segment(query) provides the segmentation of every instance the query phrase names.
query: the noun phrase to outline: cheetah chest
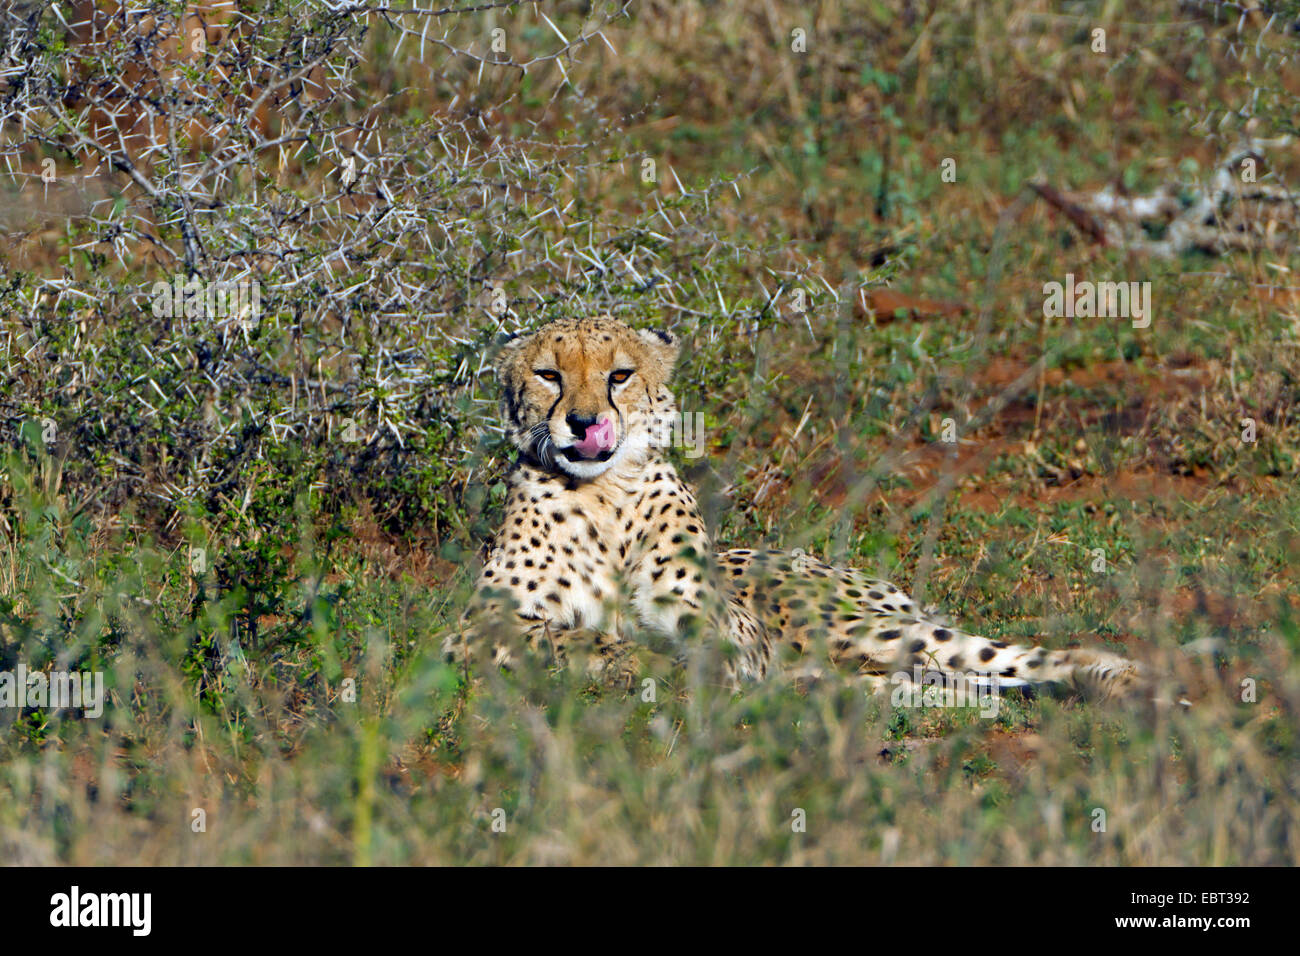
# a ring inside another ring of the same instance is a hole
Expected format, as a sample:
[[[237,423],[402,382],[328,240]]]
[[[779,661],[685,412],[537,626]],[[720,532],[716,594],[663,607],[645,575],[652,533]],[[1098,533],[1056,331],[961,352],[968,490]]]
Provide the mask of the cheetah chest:
[[[506,524],[483,571],[482,583],[506,590],[524,617],[544,620],[562,627],[607,627],[619,590],[621,556],[617,543],[619,535],[612,512],[607,509],[586,507],[584,502],[546,491],[539,493],[524,486],[508,506]]]

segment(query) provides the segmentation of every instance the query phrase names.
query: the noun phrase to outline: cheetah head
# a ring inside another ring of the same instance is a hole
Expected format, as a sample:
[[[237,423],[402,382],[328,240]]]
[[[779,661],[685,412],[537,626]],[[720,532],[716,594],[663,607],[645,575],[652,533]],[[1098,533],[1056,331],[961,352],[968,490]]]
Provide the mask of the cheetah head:
[[[679,339],[665,331],[636,330],[610,316],[556,320],[533,333],[506,341],[497,357],[495,368],[503,389],[502,404],[508,435],[521,452],[543,467],[579,479],[594,478],[628,458],[644,454],[676,409],[668,384],[679,349]]]

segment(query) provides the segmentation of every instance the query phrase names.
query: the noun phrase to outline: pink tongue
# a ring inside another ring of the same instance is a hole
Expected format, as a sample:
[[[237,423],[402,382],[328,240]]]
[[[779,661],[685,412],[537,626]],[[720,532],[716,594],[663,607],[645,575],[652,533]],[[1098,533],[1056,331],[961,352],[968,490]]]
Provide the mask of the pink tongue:
[[[601,452],[612,448],[614,444],[614,427],[611,419],[605,418],[587,428],[585,437],[572,446],[584,457],[589,458],[595,457]]]

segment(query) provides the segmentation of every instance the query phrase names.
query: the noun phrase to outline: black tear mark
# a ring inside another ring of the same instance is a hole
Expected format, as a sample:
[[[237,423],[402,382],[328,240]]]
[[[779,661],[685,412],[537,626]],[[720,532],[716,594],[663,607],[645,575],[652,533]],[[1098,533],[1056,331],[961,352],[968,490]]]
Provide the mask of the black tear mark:
[[[626,434],[623,412],[615,402],[613,393],[614,389],[614,385],[612,381],[607,381],[607,400],[611,408],[615,411],[619,425],[619,431],[622,436]]]

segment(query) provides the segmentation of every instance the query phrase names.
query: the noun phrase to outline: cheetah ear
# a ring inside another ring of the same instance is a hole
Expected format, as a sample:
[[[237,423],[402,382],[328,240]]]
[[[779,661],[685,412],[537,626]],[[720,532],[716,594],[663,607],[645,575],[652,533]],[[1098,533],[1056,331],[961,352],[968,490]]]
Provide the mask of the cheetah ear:
[[[493,366],[498,379],[505,382],[509,365],[519,353],[522,346],[527,340],[528,336],[524,336],[514,333],[503,333],[496,338],[496,352],[493,358]]]
[[[638,331],[638,335],[642,340],[663,363],[665,375],[671,373],[679,353],[681,343],[679,337],[670,332],[659,329],[643,329]]]

